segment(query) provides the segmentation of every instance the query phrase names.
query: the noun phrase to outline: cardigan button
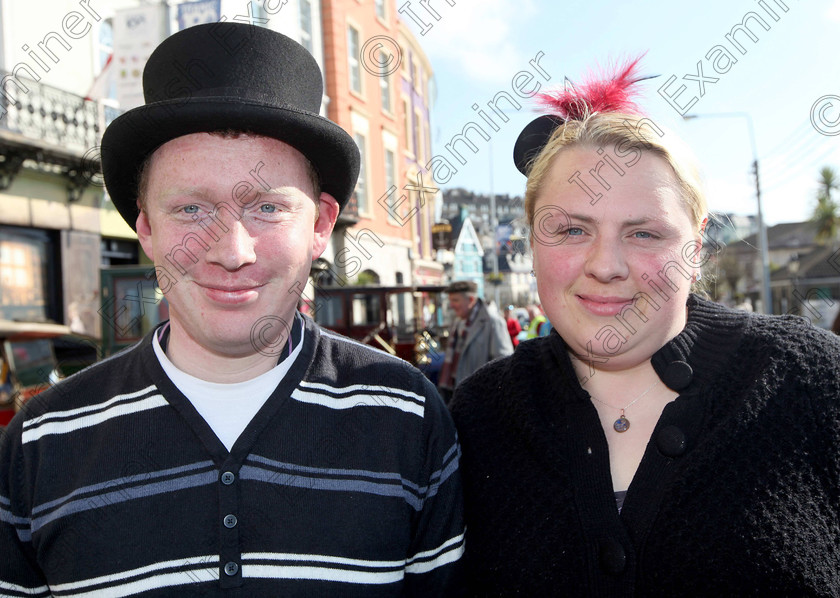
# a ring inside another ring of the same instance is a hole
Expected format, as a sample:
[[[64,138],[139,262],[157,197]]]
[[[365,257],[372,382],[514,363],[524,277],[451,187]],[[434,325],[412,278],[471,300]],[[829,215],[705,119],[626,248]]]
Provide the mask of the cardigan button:
[[[225,485],[232,485],[235,480],[235,476],[231,471],[227,471],[222,474],[220,478],[221,482]]]
[[[675,361],[668,365],[665,369],[662,375],[663,382],[670,388],[677,391],[684,389],[690,384],[693,376],[693,370],[689,364],[684,361]]]
[[[239,569],[238,563],[232,561],[227,563],[226,563],[224,567],[224,571],[226,575],[232,577],[236,575]]]
[[[600,547],[600,562],[603,569],[607,572],[613,574],[621,573],[625,569],[626,563],[626,555],[623,547],[619,541],[610,538],[602,541]]]
[[[681,429],[674,425],[669,425],[662,428],[657,435],[656,440],[657,447],[662,455],[673,458],[681,456],[685,453],[687,446],[687,442],[685,434]]]

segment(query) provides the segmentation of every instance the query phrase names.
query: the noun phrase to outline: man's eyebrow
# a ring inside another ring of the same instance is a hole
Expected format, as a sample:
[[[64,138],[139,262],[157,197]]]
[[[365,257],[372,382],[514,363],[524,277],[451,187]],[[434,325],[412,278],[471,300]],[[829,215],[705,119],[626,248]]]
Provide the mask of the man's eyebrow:
[[[197,197],[203,199],[208,199],[210,195],[209,191],[203,187],[195,186],[189,187],[173,187],[162,191],[159,197],[162,199],[166,199],[175,196]]]

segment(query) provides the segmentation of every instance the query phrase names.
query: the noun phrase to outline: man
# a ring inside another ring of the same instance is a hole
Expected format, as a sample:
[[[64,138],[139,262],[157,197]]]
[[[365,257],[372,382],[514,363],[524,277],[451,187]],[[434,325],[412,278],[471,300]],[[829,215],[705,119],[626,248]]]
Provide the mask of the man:
[[[463,521],[457,445],[451,420],[430,382],[407,363],[319,328],[295,309],[312,262],[324,251],[338,214],[352,193],[359,167],[358,151],[348,134],[317,113],[323,96],[319,66],[301,46],[276,32],[247,25],[223,23],[189,28],[165,40],[150,57],[143,76],[147,104],[116,118],[104,135],[102,153],[104,177],[112,200],[155,263],[158,282],[169,303],[171,319],[135,346],[62,382],[26,404],[0,440],[0,594],[15,596],[79,595],[392,596],[436,596],[454,593],[463,545]]]
[[[440,377],[439,389],[444,399],[448,402],[457,385],[483,365],[492,360],[513,353],[513,348],[505,321],[497,315],[490,313],[482,300],[477,296],[477,285],[471,281],[455,281],[448,286],[445,292],[448,294],[450,307],[456,317],[450,329],[449,340]]]

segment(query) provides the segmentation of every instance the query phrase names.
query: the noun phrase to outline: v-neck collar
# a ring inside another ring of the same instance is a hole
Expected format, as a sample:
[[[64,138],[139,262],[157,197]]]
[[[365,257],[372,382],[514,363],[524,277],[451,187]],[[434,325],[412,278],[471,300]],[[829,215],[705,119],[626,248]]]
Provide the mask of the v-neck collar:
[[[229,452],[204,419],[190,402],[164,372],[153,350],[152,339],[157,329],[144,338],[142,348],[142,360],[148,376],[153,380],[163,396],[185,421],[202,444],[212,460],[221,468],[236,472],[251,452],[256,441],[269,423],[288,402],[291,394],[303,378],[312,361],[320,335],[318,327],[308,318],[297,316],[303,319],[303,347],[288,372],[237,439]],[[231,405],[231,409],[236,409],[235,405]]]

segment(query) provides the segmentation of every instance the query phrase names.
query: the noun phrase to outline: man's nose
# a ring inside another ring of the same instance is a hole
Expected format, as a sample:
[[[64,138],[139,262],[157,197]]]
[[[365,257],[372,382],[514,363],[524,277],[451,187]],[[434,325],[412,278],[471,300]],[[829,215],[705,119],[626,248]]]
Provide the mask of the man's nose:
[[[235,220],[227,225],[227,231],[221,234],[218,241],[210,241],[211,249],[207,253],[207,260],[220,265],[230,271],[234,271],[245,265],[256,262],[255,240],[241,220]]]

